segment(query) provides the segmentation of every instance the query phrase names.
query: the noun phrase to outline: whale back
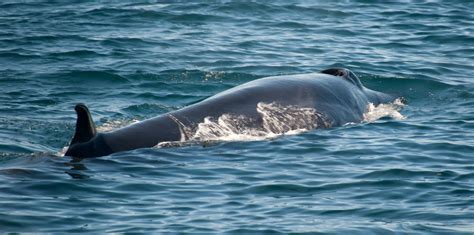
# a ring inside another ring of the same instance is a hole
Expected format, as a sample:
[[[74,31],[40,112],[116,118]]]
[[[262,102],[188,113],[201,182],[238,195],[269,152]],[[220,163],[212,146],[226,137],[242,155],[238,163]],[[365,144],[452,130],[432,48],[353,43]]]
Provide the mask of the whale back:
[[[331,69],[327,69],[320,72],[326,74],[327,74],[344,78],[346,80],[357,86],[358,88],[363,89],[363,86],[359,78],[351,71],[347,69],[343,68],[329,68]]]
[[[333,68],[317,73],[268,77],[248,82],[222,92],[199,102],[175,111],[106,133],[97,133],[89,111],[85,105],[79,103],[75,108],[78,117],[76,125],[76,131],[69,147],[65,155],[81,158],[102,156],[117,152],[140,148],[151,147],[162,142],[186,140],[195,132],[201,123],[218,120],[222,117],[245,117],[244,125],[249,128],[259,128],[266,124],[263,116],[268,114],[266,110],[258,109],[258,107],[269,106],[276,107],[279,112],[283,111],[285,115],[298,118],[296,113],[290,110],[304,110],[318,117],[321,122],[315,126],[327,127],[338,126],[348,123],[361,122],[370,102],[376,105],[393,101],[394,97],[364,87],[357,76],[349,70],[341,68]]]
[[[348,69],[342,68],[331,68],[321,71],[321,73],[322,73],[331,75],[341,77],[350,82],[356,86],[363,91],[369,101],[370,102],[375,105],[378,105],[382,103],[387,103],[392,102],[397,98],[391,95],[376,91],[370,89],[363,86],[360,80],[353,72]]]

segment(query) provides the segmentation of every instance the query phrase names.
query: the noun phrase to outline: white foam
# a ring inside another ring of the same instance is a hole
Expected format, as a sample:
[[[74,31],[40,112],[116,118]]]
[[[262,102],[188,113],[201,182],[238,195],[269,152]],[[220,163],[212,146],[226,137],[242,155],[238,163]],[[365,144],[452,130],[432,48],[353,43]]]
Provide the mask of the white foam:
[[[96,129],[99,132],[106,132],[110,131],[139,122],[139,120],[135,119],[131,119],[133,120],[111,120],[106,122],[102,124],[97,126]]]
[[[363,121],[368,122],[373,122],[379,119],[384,117],[388,117],[392,118],[396,120],[403,120],[406,118],[399,112],[403,107],[404,105],[401,99],[396,99],[394,102],[386,104],[381,104],[377,106],[375,106],[371,103],[369,104],[367,108],[367,112],[363,114]]]
[[[58,152],[57,151],[55,155],[59,157],[64,157],[66,152],[67,152],[67,151],[69,147],[69,145],[64,147]]]

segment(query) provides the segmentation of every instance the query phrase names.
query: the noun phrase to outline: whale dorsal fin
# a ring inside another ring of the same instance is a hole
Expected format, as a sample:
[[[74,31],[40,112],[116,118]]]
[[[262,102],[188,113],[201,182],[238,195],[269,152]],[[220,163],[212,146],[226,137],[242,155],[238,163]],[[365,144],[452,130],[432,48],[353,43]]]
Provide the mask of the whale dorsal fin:
[[[76,128],[75,133],[71,141],[70,146],[77,143],[83,143],[88,141],[92,139],[96,134],[96,129],[90,113],[88,108],[84,104],[80,103],[75,106],[75,109],[77,116]]]
[[[342,77],[352,83],[358,87],[362,89],[363,88],[362,84],[359,79],[353,72],[348,69],[342,68],[329,68],[331,69],[327,69],[320,72],[326,74],[327,74],[335,76]]]

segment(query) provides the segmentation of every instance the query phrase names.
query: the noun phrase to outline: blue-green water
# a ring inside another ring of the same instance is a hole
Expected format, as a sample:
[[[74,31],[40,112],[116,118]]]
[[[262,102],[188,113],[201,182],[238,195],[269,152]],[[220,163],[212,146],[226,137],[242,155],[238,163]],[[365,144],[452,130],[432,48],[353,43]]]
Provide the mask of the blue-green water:
[[[381,1],[361,0],[357,1],[316,1],[206,2],[146,3],[118,1],[110,3],[32,3],[0,2],[0,232],[42,232],[53,233],[76,232],[226,232],[245,233],[268,232],[361,233],[474,233],[474,1]],[[141,149],[78,162],[57,155],[72,137],[75,121],[74,104],[81,102],[88,104],[99,128],[109,129],[175,110],[229,88],[264,76],[313,72],[335,66],[347,67],[359,75],[367,87],[405,97],[409,102],[400,112],[406,119],[381,118],[375,121],[265,140],[220,142],[205,145],[193,144],[180,147]]]

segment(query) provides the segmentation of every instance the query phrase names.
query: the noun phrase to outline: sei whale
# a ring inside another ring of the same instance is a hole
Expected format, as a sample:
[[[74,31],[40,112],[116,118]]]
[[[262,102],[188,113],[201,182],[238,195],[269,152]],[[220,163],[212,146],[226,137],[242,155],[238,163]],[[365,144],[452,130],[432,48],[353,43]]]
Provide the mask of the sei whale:
[[[77,104],[75,108],[77,115],[76,130],[65,155],[80,158],[96,157],[108,155],[115,152],[151,147],[163,142],[187,140],[202,122],[207,118],[217,119],[223,115],[232,115],[238,117],[243,117],[247,120],[244,124],[254,128],[260,128],[266,124],[264,119],[258,109],[261,104],[277,104],[277,107],[291,107],[310,108],[315,111],[313,117],[309,120],[304,120],[308,128],[326,128],[340,126],[344,124],[361,122],[369,104],[377,105],[394,101],[396,97],[366,88],[352,71],[342,68],[332,68],[315,73],[265,77],[248,82],[217,94],[199,102],[183,108],[109,132],[97,133],[95,126],[88,108],[83,104]]]

